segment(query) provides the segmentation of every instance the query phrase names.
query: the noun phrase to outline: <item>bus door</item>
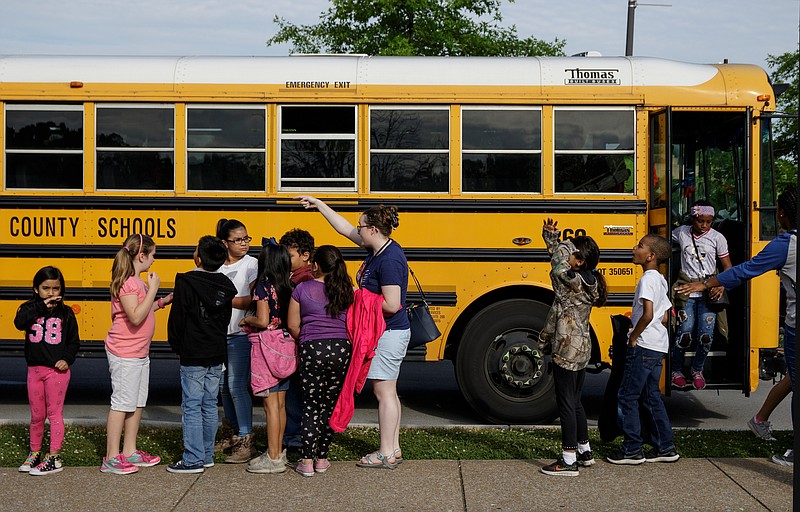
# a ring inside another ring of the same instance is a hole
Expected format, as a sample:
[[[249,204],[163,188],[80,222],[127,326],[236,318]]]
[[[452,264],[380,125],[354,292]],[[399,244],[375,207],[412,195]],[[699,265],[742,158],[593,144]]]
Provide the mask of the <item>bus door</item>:
[[[651,113],[649,120],[649,169],[648,178],[649,182],[648,215],[649,232],[656,234],[670,240],[673,220],[673,212],[670,206],[672,202],[672,160],[671,155],[672,139],[671,134],[672,110],[668,107],[663,110]],[[667,278],[668,282],[672,283],[674,256],[660,270]],[[663,370],[665,375],[670,375],[669,356]],[[665,394],[669,397],[670,389],[666,385]],[[670,342],[673,335],[670,327]],[[667,383],[671,379],[665,378]]]
[[[666,210],[659,216],[651,215],[651,230],[670,238],[671,231],[681,225],[690,223],[689,210],[694,202],[701,199],[711,202],[715,209],[713,228],[726,237],[731,263],[735,265],[749,259],[750,141],[750,111],[726,111],[722,112],[669,110],[651,116],[651,150],[653,189],[651,201],[656,198],[660,201],[654,204]],[[749,395],[749,299],[747,285],[728,291],[730,304],[725,312],[717,315],[713,341],[703,368],[708,389],[741,389]],[[685,389],[692,389],[691,368],[698,346],[698,335],[694,332],[690,347],[683,350],[683,363],[675,359],[674,334],[666,367],[670,372],[680,367],[690,384]],[[681,267],[680,249],[675,245],[667,274],[672,284],[676,279]],[[659,183],[666,176],[667,184],[662,188]],[[700,255],[716,259],[716,255]]]

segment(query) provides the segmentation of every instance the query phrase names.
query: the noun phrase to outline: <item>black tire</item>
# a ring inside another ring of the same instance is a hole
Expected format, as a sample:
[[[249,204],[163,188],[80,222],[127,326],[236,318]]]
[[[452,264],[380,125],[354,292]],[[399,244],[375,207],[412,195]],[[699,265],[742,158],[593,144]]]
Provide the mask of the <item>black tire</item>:
[[[538,348],[538,338],[550,307],[542,302],[524,299],[510,299],[495,303],[478,313],[467,325],[456,356],[456,378],[463,396],[476,412],[491,422],[499,424],[532,424],[552,421],[557,415],[552,374],[547,371],[548,360]]]

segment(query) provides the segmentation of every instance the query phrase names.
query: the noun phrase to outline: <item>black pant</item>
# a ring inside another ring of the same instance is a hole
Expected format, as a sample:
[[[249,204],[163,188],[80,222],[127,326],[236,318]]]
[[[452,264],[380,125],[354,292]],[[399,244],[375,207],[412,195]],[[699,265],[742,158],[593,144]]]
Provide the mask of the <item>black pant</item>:
[[[301,421],[302,458],[326,459],[332,438],[333,432],[328,423],[343,386],[350,360],[352,349],[348,339],[321,339],[308,341],[300,344],[300,376],[303,401],[303,413]]]
[[[577,450],[579,442],[584,444],[589,442],[588,428],[586,415],[581,401],[582,389],[585,377],[585,370],[571,371],[564,369],[553,363],[553,373],[557,404],[561,423],[562,437],[562,450]]]

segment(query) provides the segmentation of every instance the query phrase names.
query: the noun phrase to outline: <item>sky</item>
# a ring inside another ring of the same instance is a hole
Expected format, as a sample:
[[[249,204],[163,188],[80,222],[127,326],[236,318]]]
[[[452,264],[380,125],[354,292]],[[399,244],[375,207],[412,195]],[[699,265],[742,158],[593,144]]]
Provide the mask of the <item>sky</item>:
[[[278,16],[296,25],[315,24],[332,3],[326,0],[52,0],[4,0],[0,13],[0,54],[115,55],[287,55],[291,48],[285,45],[269,47],[264,43],[278,29],[273,19]],[[777,55],[797,49],[800,0],[644,0],[635,10],[633,54],[700,63],[732,62],[757,64],[767,69],[767,54]],[[551,42],[556,38],[566,40],[565,50],[568,55],[589,50],[608,56],[625,55],[628,0],[517,0],[514,4],[506,0],[501,3],[502,26],[515,25],[521,37],[531,36]]]

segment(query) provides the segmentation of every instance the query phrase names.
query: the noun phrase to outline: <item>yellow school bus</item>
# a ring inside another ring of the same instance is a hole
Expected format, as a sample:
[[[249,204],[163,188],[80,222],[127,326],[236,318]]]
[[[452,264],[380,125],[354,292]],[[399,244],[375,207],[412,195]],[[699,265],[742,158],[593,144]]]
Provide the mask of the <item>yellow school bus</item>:
[[[719,212],[716,226],[728,239],[734,264],[751,257],[776,235],[774,186],[768,148],[774,92],[763,69],[748,65],[703,65],[640,57],[458,58],[341,56],[267,57],[144,57],[0,56],[0,173],[0,344],[6,353],[20,354],[22,334],[11,323],[18,304],[30,297],[32,276],[42,265],[58,265],[67,279],[66,301],[77,313],[85,354],[99,353],[110,322],[109,282],[112,257],[126,236],[140,231],[157,241],[156,264],[165,293],[173,287],[175,274],[192,268],[192,251],[200,235],[213,234],[219,217],[240,219],[256,241],[298,227],[310,231],[317,243],[341,246],[353,273],[365,254],[332,231],[319,213],[303,210],[293,198],[300,193],[318,195],[355,224],[360,212],[375,204],[394,204],[400,209],[400,227],[395,233],[421,283],[443,336],[407,354],[407,360],[453,360],[460,389],[476,411],[491,421],[521,425],[553,417],[555,406],[547,356],[537,348],[537,338],[553,298],[548,257],[540,233],[543,219],[556,218],[564,236],[589,235],[601,246],[601,270],[610,286],[608,306],[594,309],[591,319],[593,354],[590,370],[600,371],[610,365],[611,315],[629,313],[640,270],[631,263],[631,247],[648,231],[668,236],[696,198],[710,198]],[[731,294],[728,340],[715,339],[706,373],[710,389],[737,388],[748,394],[758,383],[759,350],[778,346],[778,280],[773,275],[760,277]],[[159,312],[153,352],[165,352],[166,312]],[[412,282],[409,301],[420,299]]]

